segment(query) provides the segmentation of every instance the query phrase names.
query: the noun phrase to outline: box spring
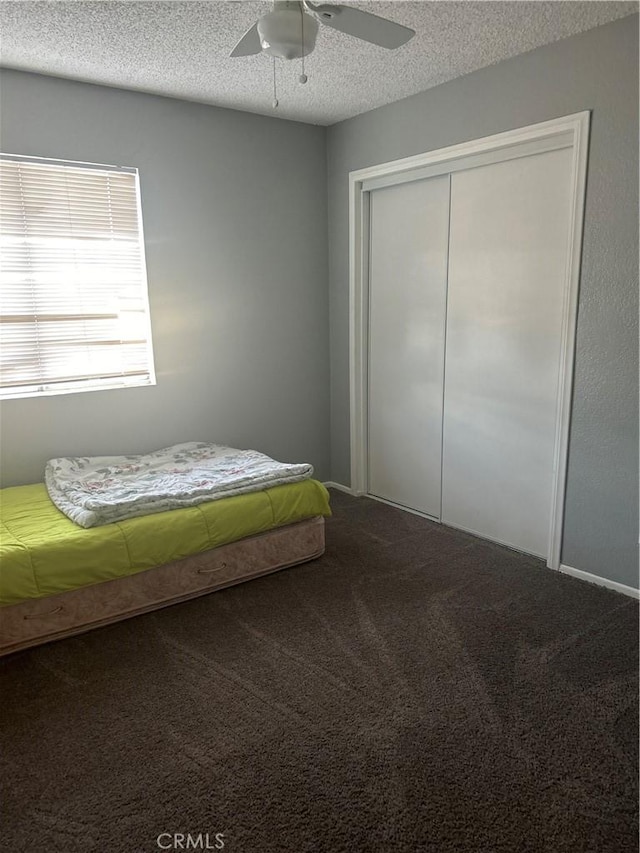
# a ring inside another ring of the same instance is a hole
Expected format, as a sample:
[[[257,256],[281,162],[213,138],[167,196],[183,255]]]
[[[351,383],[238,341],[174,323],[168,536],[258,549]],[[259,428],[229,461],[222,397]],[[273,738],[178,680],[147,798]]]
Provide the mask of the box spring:
[[[0,656],[51,640],[60,639],[201,595],[319,557],[324,551],[324,518],[316,517],[250,537],[171,563],[124,577],[54,595],[0,608]]]

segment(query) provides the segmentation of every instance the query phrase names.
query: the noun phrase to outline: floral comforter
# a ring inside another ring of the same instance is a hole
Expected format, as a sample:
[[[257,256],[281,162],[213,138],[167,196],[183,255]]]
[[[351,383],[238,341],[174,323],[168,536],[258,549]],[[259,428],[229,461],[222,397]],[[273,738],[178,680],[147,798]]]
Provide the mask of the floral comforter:
[[[204,502],[303,480],[313,476],[313,467],[308,464],[290,464],[280,463],[255,450],[241,450],[214,444],[191,442],[177,445],[144,455],[92,457],[63,457],[50,460],[45,468],[45,481],[50,498],[59,509],[80,526],[88,528],[139,516],[196,505]]]

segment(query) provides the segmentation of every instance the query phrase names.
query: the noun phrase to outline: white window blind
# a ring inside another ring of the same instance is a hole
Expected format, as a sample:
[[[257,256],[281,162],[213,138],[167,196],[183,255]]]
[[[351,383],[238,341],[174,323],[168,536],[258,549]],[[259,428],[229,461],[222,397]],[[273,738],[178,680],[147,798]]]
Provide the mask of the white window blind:
[[[154,383],[152,352],[137,169],[32,159],[0,154],[0,398],[148,384]]]

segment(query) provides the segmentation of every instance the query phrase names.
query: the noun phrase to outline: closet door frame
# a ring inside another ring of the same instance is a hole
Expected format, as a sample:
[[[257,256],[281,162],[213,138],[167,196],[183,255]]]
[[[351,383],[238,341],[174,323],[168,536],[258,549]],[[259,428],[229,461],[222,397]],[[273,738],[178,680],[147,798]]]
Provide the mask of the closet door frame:
[[[568,258],[564,281],[561,352],[556,410],[556,420],[550,530],[548,539],[547,564],[551,569],[560,569],[575,347],[575,343],[587,166],[590,111],[571,115],[351,172],[349,176],[350,404],[351,492],[357,495],[367,494],[368,472],[368,398],[369,230],[370,218],[369,193],[375,189],[563,148],[572,148],[571,197]]]

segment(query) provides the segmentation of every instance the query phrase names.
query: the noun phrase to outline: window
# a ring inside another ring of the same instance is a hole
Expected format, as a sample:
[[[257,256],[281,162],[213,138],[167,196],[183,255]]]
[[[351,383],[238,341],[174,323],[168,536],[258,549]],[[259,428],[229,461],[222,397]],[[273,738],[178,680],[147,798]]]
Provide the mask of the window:
[[[8,398],[154,384],[154,376],[137,169],[55,161],[0,154],[0,398]]]

